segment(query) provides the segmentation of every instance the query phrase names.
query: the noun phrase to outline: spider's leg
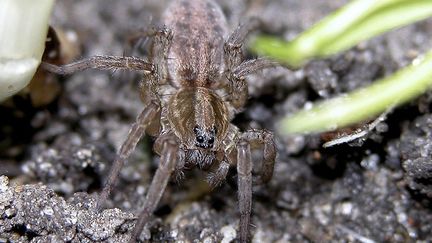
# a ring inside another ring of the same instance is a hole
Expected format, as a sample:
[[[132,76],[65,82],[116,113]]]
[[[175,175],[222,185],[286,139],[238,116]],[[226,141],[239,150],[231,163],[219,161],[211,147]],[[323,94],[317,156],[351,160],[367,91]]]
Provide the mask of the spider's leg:
[[[41,65],[41,67],[50,72],[62,75],[68,75],[80,71],[88,69],[111,70],[123,69],[124,70],[136,71],[153,72],[154,68],[154,65],[146,60],[136,57],[110,56],[94,56],[92,57],[86,58],[72,63],[60,66],[55,65],[44,62]]]
[[[229,81],[229,93],[230,97],[229,100],[234,107],[235,108],[239,108],[243,107],[248,97],[248,86],[245,77],[250,74],[267,68],[279,66],[276,62],[267,59],[261,58],[256,59],[248,60],[239,65],[233,70],[226,75]]]
[[[168,76],[168,69],[167,65],[168,53],[172,40],[173,36],[171,30],[167,28],[162,28],[158,30],[154,29],[148,34],[154,38],[153,41],[151,51],[152,51],[151,56],[152,55],[151,59],[155,65],[155,69],[151,72],[147,72],[144,74],[145,78],[143,80],[140,84],[140,95],[143,102],[146,103],[152,100],[160,100],[158,93],[158,89],[160,85],[166,83]],[[150,135],[156,135],[155,133]]]
[[[239,80],[243,79],[244,81],[244,77],[255,72],[268,68],[280,66],[277,62],[268,59],[262,58],[256,58],[258,59],[253,59],[245,61],[239,65],[233,70],[232,75],[235,80]]]
[[[153,178],[148,190],[143,208],[140,214],[137,222],[134,228],[129,242],[136,242],[136,238],[142,230],[145,225],[148,221],[148,219],[155,209],[163,194],[172,173],[175,169],[178,156],[179,149],[177,143],[174,139],[167,138],[163,141],[163,145],[160,162],[157,170]]]
[[[153,30],[153,41],[151,50],[152,52],[152,59],[154,63],[158,64],[157,73],[160,78],[159,80],[161,84],[165,83],[168,78],[168,68],[167,64],[168,56],[169,49],[172,43],[173,35],[172,31],[166,27],[161,28]]]
[[[260,25],[259,19],[255,18],[249,18],[245,23],[238,26],[236,30],[232,33],[224,43],[225,63],[228,71],[231,71],[241,63],[243,59],[243,53],[242,48],[244,41],[249,33]]]
[[[146,107],[138,117],[130,130],[127,138],[122,145],[110,172],[108,179],[98,199],[97,208],[99,211],[110,194],[112,189],[115,184],[121,169],[140,139],[145,133],[146,129],[152,134],[159,132],[160,109],[161,108],[157,91],[157,86],[159,78],[154,69],[152,69],[145,73],[145,78],[141,83],[141,98],[146,94],[146,98],[145,100]]]
[[[145,38],[152,38],[156,36],[162,36],[162,39],[170,39],[172,38],[167,38],[165,37],[172,36],[169,29],[165,27],[161,27],[151,26],[153,27],[141,28],[137,30],[134,30],[128,33],[126,39],[126,54],[128,54],[132,53],[132,50],[140,41],[141,40]]]
[[[147,43],[148,40],[152,37],[153,37],[156,31],[152,28],[139,28],[141,29],[128,30],[128,31],[125,35],[125,41],[123,44],[123,51],[122,56],[142,56],[143,53],[139,53],[138,50],[142,46]],[[121,82],[124,80],[134,80],[135,78],[134,73],[130,72],[122,72],[115,78]],[[144,54],[148,56],[148,53]]]
[[[266,130],[250,130],[243,133],[242,138],[253,144],[263,144],[264,146],[263,161],[262,165],[258,179],[254,181],[254,184],[261,184],[266,183],[272,178],[273,174],[274,166],[276,155],[276,148],[273,133]]]
[[[208,180],[210,186],[213,188],[220,186],[225,180],[231,166],[234,166],[236,163],[236,155],[235,151],[239,129],[231,124],[228,129],[228,132],[225,139],[222,143],[225,147],[223,151],[219,151],[216,155],[216,161],[218,162],[217,166],[215,170],[210,172],[207,177],[207,182]]]
[[[130,31],[130,32],[126,34],[126,42],[124,46],[124,56],[129,56],[136,51],[137,48],[141,45],[141,41],[153,36],[154,36],[155,32],[156,32],[154,28],[147,29],[145,28],[141,28],[141,29]]]
[[[235,109],[242,107],[246,101],[248,97],[248,89],[247,84],[243,76],[241,77],[234,76],[233,73],[234,69],[239,65],[240,65],[243,59],[243,52],[242,47],[245,39],[250,32],[255,29],[259,26],[260,22],[257,18],[251,18],[243,24],[238,26],[236,30],[231,34],[224,44],[224,54],[227,77],[229,82],[228,87],[229,99],[234,107]]]
[[[251,144],[257,143],[264,144],[264,160],[257,183],[264,183],[269,181],[273,175],[274,163],[276,155],[275,145],[272,133],[265,130],[250,130],[243,133],[240,140],[237,145],[237,160],[239,205],[240,217],[240,242],[249,242],[249,229],[252,199],[252,175]]]
[[[277,66],[276,62],[264,59],[258,59],[242,62],[243,58],[242,47],[245,39],[249,33],[260,25],[260,21],[256,18],[250,18],[245,24],[241,25],[233,32],[224,45],[224,50],[226,70],[227,77],[229,82],[228,85],[229,100],[235,109],[243,107],[248,97],[248,88],[245,76],[251,73],[261,70],[265,68]]]
[[[96,209],[99,211],[110,194],[116,182],[119,175],[120,171],[124,164],[127,159],[135,148],[137,144],[141,138],[144,134],[147,126],[152,122],[155,116],[158,112],[160,108],[158,104],[150,103],[138,116],[135,122],[132,126],[128,134],[126,139],[122,145],[111,168],[107,181],[106,181],[102,191],[99,196]]]
[[[238,183],[238,194],[240,217],[240,242],[244,243],[249,242],[250,234],[249,230],[251,209],[252,205],[252,165],[251,156],[250,145],[246,140],[241,140],[237,146],[237,161]]]

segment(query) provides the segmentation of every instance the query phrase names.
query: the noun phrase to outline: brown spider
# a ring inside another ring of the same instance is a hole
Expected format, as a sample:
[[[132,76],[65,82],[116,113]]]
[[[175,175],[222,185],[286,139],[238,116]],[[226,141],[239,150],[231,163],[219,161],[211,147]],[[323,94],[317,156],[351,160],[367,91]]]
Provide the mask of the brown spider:
[[[95,56],[62,66],[43,63],[44,68],[52,72],[65,75],[86,69],[121,69],[144,72],[144,78],[140,84],[140,94],[145,106],[144,110],[138,115],[117,155],[105,185],[97,201],[99,210],[112,190],[123,165],[145,132],[156,138],[154,149],[161,157],[159,166],[150,185],[142,211],[131,236],[131,242],[134,242],[156,207],[164,191],[172,173],[195,167],[209,171],[208,181],[213,186],[221,185],[227,174],[230,166],[237,165],[238,179],[238,195],[240,216],[240,242],[249,242],[249,232],[252,192],[252,177],[251,144],[264,144],[263,163],[258,179],[253,182],[260,183],[268,182],[272,176],[276,152],[272,133],[264,130],[251,130],[241,133],[237,127],[230,123],[235,114],[243,107],[248,97],[248,86],[244,76],[256,71],[275,66],[274,62],[263,59],[243,61],[241,47],[247,34],[260,23],[257,19],[252,18],[245,24],[238,27],[230,36],[225,17],[217,4],[209,0],[174,0],[162,16],[166,27],[139,34],[153,39],[149,60],[134,57],[112,56]],[[169,96],[161,95],[168,90],[175,95]]]

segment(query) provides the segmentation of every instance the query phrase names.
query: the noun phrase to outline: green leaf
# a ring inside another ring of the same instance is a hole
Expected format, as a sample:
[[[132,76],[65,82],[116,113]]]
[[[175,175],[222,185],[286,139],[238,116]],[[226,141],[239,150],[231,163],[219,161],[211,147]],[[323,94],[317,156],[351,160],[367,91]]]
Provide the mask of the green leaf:
[[[311,28],[289,42],[270,36],[262,36],[258,37],[252,42],[251,49],[258,54],[271,57],[293,67],[297,67],[303,64],[309,59],[315,57],[325,57],[348,49],[362,41],[373,37],[389,30],[409,24],[426,18],[432,16],[432,0],[355,0],[327,17]]]
[[[408,101],[425,92],[432,84],[432,50],[422,58],[418,58],[409,66],[388,77],[378,81],[368,87],[355,91],[350,94],[321,103],[309,110],[305,110],[300,112],[282,120],[279,125],[280,131],[285,134],[293,133],[318,132],[328,130],[332,130],[338,127],[349,125],[370,118],[383,112],[390,107],[398,105]]]

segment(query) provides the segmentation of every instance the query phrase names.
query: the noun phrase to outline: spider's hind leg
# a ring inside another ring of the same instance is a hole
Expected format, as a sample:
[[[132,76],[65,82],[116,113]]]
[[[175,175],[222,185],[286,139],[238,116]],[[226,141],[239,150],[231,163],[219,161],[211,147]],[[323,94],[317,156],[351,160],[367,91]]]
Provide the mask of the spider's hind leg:
[[[245,77],[250,74],[266,68],[278,66],[277,63],[263,58],[243,61],[243,55],[242,46],[247,36],[250,32],[258,27],[261,23],[258,18],[252,17],[233,32],[224,45],[224,53],[226,69],[226,74],[228,81],[228,86],[229,100],[234,108],[238,109],[244,106],[248,98],[248,86]]]
[[[242,51],[243,44],[248,34],[253,30],[258,28],[260,24],[260,20],[257,18],[249,18],[245,23],[238,26],[230,36],[229,36],[224,45],[225,63],[228,71],[234,70],[243,60],[243,49]]]

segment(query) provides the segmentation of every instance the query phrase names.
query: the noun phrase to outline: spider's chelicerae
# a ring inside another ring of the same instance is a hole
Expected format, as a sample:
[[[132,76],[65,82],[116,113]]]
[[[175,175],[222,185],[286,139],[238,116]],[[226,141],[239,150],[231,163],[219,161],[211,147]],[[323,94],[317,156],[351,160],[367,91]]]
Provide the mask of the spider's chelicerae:
[[[230,166],[236,165],[238,174],[238,195],[240,216],[240,241],[245,242],[249,241],[249,230],[251,207],[252,183],[266,183],[272,176],[276,152],[272,133],[264,130],[251,130],[242,132],[230,122],[234,116],[244,105],[248,97],[248,86],[244,76],[256,71],[277,65],[265,59],[258,59],[243,61],[241,47],[248,33],[259,24],[258,20],[252,18],[229,35],[226,20],[219,6],[211,0],[174,0],[163,14],[164,28],[149,31],[141,35],[153,38],[151,56],[147,59],[123,56],[95,56],[62,66],[57,66],[45,63],[42,65],[49,71],[64,75],[90,68],[99,69],[121,69],[144,72],[144,77],[140,86],[140,92],[144,105],[143,111],[138,115],[117,155],[105,185],[98,201],[98,209],[109,195],[117,179],[123,165],[145,132],[157,138],[153,149],[161,156],[160,163],[149,188],[144,205],[131,237],[133,243],[157,205],[173,172],[197,167],[209,171],[208,182],[215,187],[224,181]],[[264,149],[262,167],[255,181],[252,177],[251,144],[262,144]],[[166,89],[170,89],[171,96],[162,95]]]

